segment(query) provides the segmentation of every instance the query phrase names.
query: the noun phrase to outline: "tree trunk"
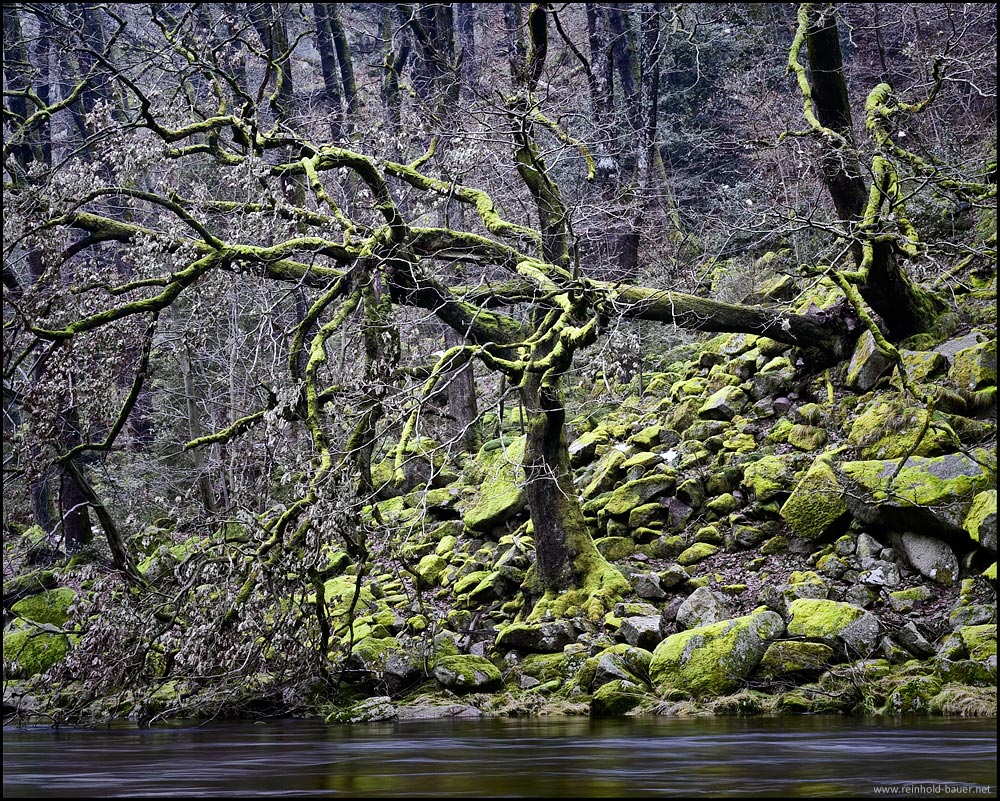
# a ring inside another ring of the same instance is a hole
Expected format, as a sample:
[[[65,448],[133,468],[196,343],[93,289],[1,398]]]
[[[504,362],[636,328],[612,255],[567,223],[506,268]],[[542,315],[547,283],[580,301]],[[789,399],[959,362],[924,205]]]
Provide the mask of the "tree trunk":
[[[829,143],[821,158],[821,171],[839,217],[846,223],[856,224],[862,219],[868,199],[868,193],[861,171],[853,135],[853,124],[835,13],[833,4],[807,5],[808,22],[805,37],[810,68],[809,81],[816,117],[823,126],[839,134],[843,139],[841,144]],[[924,330],[944,307],[941,301],[909,280],[902,268],[896,250],[890,243],[874,243],[874,257],[866,278],[859,288],[862,297],[881,318],[892,338],[899,339]],[[862,255],[859,241],[854,248],[855,259],[860,264]]]

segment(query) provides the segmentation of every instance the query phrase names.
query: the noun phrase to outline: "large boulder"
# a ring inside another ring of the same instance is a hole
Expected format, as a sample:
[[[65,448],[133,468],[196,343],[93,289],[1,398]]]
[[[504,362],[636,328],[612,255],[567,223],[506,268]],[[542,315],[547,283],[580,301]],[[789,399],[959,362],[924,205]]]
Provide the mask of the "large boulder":
[[[676,475],[671,471],[655,473],[625,484],[614,491],[604,508],[606,514],[616,516],[628,516],[633,509],[643,505],[657,497],[673,490],[676,485]]]
[[[724,599],[707,587],[700,587],[693,592],[685,599],[677,611],[676,621],[680,629],[691,629],[715,623],[730,618],[731,613]]]
[[[552,653],[562,651],[564,646],[575,640],[575,632],[571,623],[564,620],[539,623],[516,623],[503,628],[497,638],[496,648],[503,651],[512,650]]]
[[[997,554],[997,493],[996,488],[979,493],[975,497],[962,526],[971,538],[993,554]]]
[[[995,481],[996,454],[980,449],[970,455],[958,453],[934,457],[909,457],[901,467],[899,460],[872,460],[841,463],[836,471],[849,510],[854,517],[864,523],[876,523],[893,530],[933,530],[937,534],[965,537],[962,525],[977,493],[986,489]]]
[[[862,608],[846,603],[823,599],[799,598],[789,605],[788,634],[819,641],[833,648],[841,658],[860,659],[866,658],[875,650],[880,632],[877,618]]]
[[[487,533],[524,509],[525,501],[523,490],[524,474],[522,464],[526,439],[522,436],[503,446],[498,440],[485,444],[476,459],[479,475],[479,489],[465,513],[464,522],[467,528],[476,533]]]
[[[952,549],[943,541],[925,534],[910,532],[905,532],[899,538],[900,549],[912,567],[925,577],[945,586],[951,586],[957,581],[959,573],[958,561]]]
[[[434,677],[443,687],[453,692],[461,694],[475,692],[489,692],[499,689],[503,683],[501,674],[497,667],[484,657],[472,655],[454,655],[440,658],[433,670]]]
[[[849,365],[846,380],[848,386],[860,392],[867,392],[873,388],[878,381],[894,364],[892,357],[880,350],[871,332],[866,330],[859,338]]]
[[[765,651],[769,641],[782,635],[785,626],[780,616],[772,611],[758,610],[751,614],[678,633],[667,638],[655,649],[650,665],[650,678],[654,686],[662,690],[677,689],[696,697],[707,697],[724,695],[736,691],[756,669]]]
[[[815,460],[781,508],[780,513],[796,535],[808,539],[823,537],[841,526],[848,518],[848,507],[833,467],[828,458],[821,456]]]

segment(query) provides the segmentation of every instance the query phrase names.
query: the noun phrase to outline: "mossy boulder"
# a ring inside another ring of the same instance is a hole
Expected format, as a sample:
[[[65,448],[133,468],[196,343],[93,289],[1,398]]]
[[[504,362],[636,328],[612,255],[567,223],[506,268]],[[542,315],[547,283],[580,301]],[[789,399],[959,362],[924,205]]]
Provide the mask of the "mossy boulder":
[[[719,551],[719,547],[709,543],[700,542],[694,544],[683,551],[677,556],[677,561],[680,565],[687,566],[695,564],[713,555]]]
[[[55,627],[51,624],[45,624],[46,628],[40,628],[32,623],[25,626],[4,631],[3,640],[4,673],[7,678],[26,678],[42,674],[65,658],[70,648],[69,636],[60,632],[45,629]]]
[[[586,691],[592,691],[611,681],[622,680],[645,684],[649,678],[649,669],[653,654],[647,649],[624,643],[620,643],[605,649],[584,662],[576,675],[576,683]]]
[[[997,653],[997,625],[994,623],[962,627],[958,632],[969,658],[976,661],[986,661],[992,657],[995,658]]]
[[[414,570],[417,576],[418,584],[422,587],[430,587],[437,583],[440,576],[448,564],[447,560],[435,553],[424,556],[418,563]]]
[[[729,421],[745,409],[749,402],[749,398],[743,390],[737,386],[729,385],[721,388],[712,394],[698,410],[699,416],[708,419]]]
[[[871,460],[841,463],[835,471],[849,510],[855,518],[864,523],[877,523],[893,530],[932,530],[940,536],[951,535],[966,538],[962,525],[976,495],[995,482],[996,453],[978,449],[971,454],[957,453],[934,457],[911,457],[901,466],[898,460]]]
[[[866,330],[859,338],[849,364],[846,379],[848,386],[860,392],[867,392],[873,388],[878,381],[894,364],[893,360],[890,356],[879,349],[871,332]]]
[[[503,681],[499,669],[484,657],[473,655],[444,656],[437,661],[433,670],[434,677],[444,688],[459,694],[475,692],[491,692],[501,688]]]
[[[594,459],[598,446],[607,444],[611,438],[609,431],[605,427],[601,426],[585,433],[568,445],[572,467],[580,467],[590,463]]]
[[[59,627],[64,625],[69,617],[68,609],[76,597],[76,592],[69,587],[59,587],[54,589],[39,593],[22,599],[12,605],[11,610],[16,616],[42,624],[49,624]]]
[[[622,465],[627,459],[625,452],[617,448],[610,448],[600,458],[595,467],[591,478],[580,495],[584,501],[589,500],[613,489],[616,481],[622,470]]]
[[[939,414],[931,421],[932,414],[924,408],[910,406],[905,400],[899,397],[879,398],[867,407],[864,412],[855,419],[848,434],[848,441],[859,448],[862,459],[890,459],[911,456],[934,456],[955,451],[961,446],[958,436]]]
[[[621,716],[646,702],[653,700],[648,691],[634,682],[626,680],[615,680],[601,686],[594,694],[591,702],[590,713],[592,717],[604,717]]]
[[[649,670],[652,683],[662,693],[678,690],[696,697],[716,697],[730,693],[740,688],[756,669],[766,649],[768,641],[780,636],[784,630],[784,624],[780,616],[771,611],[758,610],[751,614],[674,634],[662,642],[654,651]]]
[[[767,455],[746,465],[743,475],[743,484],[750,492],[757,501],[763,503],[791,490],[794,478],[794,462],[785,456],[773,455]]]
[[[465,526],[471,531],[486,534],[523,510],[525,506],[523,487],[524,475],[522,464],[526,440],[523,436],[515,439],[505,447],[498,447],[487,450],[487,445],[482,449],[476,459],[479,476],[479,489],[464,516]]]
[[[344,679],[369,691],[379,689],[395,695],[416,685],[424,676],[423,658],[411,645],[402,643],[395,637],[379,638],[368,636],[356,643],[346,663]]]
[[[814,452],[820,450],[828,442],[828,436],[826,430],[816,426],[804,424],[796,424],[788,431],[787,442],[797,449],[808,452]]]
[[[771,680],[789,676],[800,677],[807,675],[816,677],[832,663],[834,656],[834,650],[826,644],[814,642],[789,640],[771,643],[767,648],[757,669],[757,676],[766,680]]]
[[[361,724],[392,720],[398,718],[398,709],[389,696],[374,696],[347,707],[333,710],[326,717],[325,722],[329,724]]]
[[[513,650],[552,653],[562,651],[564,646],[574,641],[576,636],[572,624],[564,619],[555,621],[538,623],[514,623],[502,628],[496,639],[496,648],[501,651]]]
[[[815,460],[779,511],[780,515],[788,524],[796,536],[808,539],[815,539],[825,536],[847,522],[848,506],[844,499],[842,490],[832,465],[826,457],[822,456]]]
[[[901,349],[900,354],[903,367],[909,380],[915,382],[925,382],[937,378],[947,372],[949,365],[948,359],[941,353],[933,351],[920,351]]]
[[[971,538],[993,554],[997,554],[997,492],[995,488],[979,493],[975,496],[963,523],[963,528]]]
[[[961,389],[968,391],[974,391],[997,383],[996,339],[959,351],[955,354],[949,372],[949,376],[952,382]]]
[[[862,608],[846,603],[823,599],[798,598],[789,605],[788,634],[819,641],[834,649],[839,656],[854,659],[865,659],[873,652],[878,642],[880,627],[876,617]]]
[[[632,510],[647,503],[651,500],[673,490],[676,485],[676,475],[672,472],[664,472],[650,475],[627,483],[616,490],[605,505],[604,510],[606,514],[614,516],[628,516]]]

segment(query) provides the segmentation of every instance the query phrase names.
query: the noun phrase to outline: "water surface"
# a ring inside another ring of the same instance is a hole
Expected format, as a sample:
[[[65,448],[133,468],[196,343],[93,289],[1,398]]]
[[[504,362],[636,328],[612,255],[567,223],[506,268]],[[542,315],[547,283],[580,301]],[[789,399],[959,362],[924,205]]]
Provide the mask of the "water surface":
[[[341,796],[346,797],[749,797],[760,796],[813,797],[894,795],[898,797],[996,797],[996,721],[943,719],[854,719],[818,716],[786,718],[649,718],[602,720],[580,718],[411,721],[363,726],[327,726],[319,721],[287,721],[263,724],[240,722],[139,729],[126,726],[103,730],[4,729],[4,798],[113,797]]]

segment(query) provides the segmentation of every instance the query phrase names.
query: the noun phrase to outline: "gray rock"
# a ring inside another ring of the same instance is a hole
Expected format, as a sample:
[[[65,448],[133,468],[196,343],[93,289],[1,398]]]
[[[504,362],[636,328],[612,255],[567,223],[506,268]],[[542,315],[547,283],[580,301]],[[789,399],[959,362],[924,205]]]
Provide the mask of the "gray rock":
[[[636,575],[633,579],[634,589],[637,595],[642,598],[659,599],[665,598],[667,594],[661,585],[659,577],[656,574],[648,573]]]
[[[697,589],[684,600],[677,612],[676,621],[679,628],[690,629],[711,624],[730,618],[732,613],[724,599],[705,586]]]
[[[910,565],[922,575],[944,586],[951,586],[957,580],[959,573],[959,564],[954,552],[947,544],[936,538],[927,535],[910,532],[906,532],[899,537],[900,549]]]
[[[505,628],[498,637],[496,647],[504,651],[513,649],[546,653],[553,653],[562,651],[563,647],[575,640],[575,632],[570,622],[562,620],[533,624],[514,624]]]
[[[859,338],[853,355],[849,365],[846,379],[848,386],[860,392],[867,392],[873,388],[878,381],[894,364],[893,359],[888,355],[879,350],[870,331],[866,330]]]
[[[895,636],[896,641],[904,648],[916,657],[923,659],[933,656],[935,652],[934,646],[925,639],[917,628],[914,622],[910,621],[899,629]]]
[[[622,620],[619,632],[623,639],[630,645],[652,651],[663,638],[660,632],[660,615],[655,616],[628,617]]]

